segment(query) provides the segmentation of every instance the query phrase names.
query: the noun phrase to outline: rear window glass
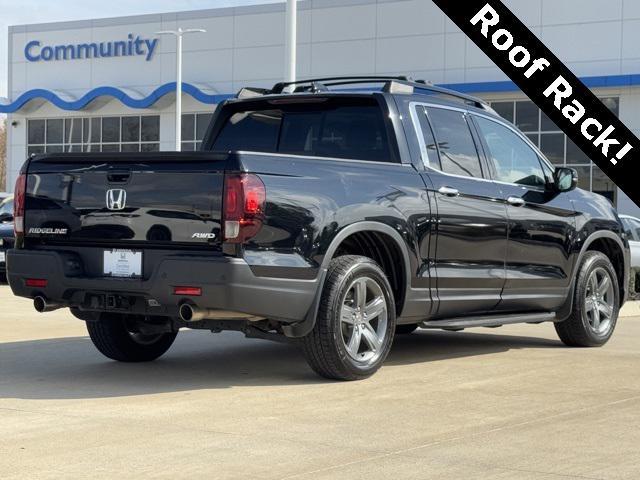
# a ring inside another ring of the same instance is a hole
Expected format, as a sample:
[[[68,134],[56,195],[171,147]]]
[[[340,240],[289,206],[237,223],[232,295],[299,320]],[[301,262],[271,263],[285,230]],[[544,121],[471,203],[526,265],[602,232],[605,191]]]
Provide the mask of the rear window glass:
[[[376,103],[362,103],[356,104],[331,101],[321,103],[289,104],[276,108],[266,103],[266,108],[232,113],[212,146],[214,151],[251,151],[377,161],[394,161],[381,108]]]

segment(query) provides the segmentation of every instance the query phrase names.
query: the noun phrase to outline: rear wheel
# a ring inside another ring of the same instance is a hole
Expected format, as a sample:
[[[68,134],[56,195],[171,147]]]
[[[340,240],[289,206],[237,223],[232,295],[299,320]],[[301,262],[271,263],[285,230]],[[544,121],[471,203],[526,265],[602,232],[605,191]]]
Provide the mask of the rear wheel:
[[[149,335],[141,333],[131,326],[127,315],[113,314],[106,314],[102,313],[98,321],[90,321],[86,322],[88,333],[94,345],[102,354],[111,359],[122,362],[147,362],[157,359],[169,349],[177,336],[177,332],[163,333]]]
[[[303,349],[308,362],[315,372],[326,378],[342,380],[356,380],[368,377],[378,370],[388,355],[392,344],[396,321],[394,300],[389,283],[382,269],[370,258],[359,256],[343,256],[333,260],[330,265],[315,326],[311,333],[302,339]]]
[[[609,259],[603,254],[599,252],[588,252],[583,260],[578,276],[574,294],[572,314],[567,320],[554,325],[561,340],[568,346],[585,347],[598,347],[606,344],[614,332],[618,317],[620,300],[617,275]]]

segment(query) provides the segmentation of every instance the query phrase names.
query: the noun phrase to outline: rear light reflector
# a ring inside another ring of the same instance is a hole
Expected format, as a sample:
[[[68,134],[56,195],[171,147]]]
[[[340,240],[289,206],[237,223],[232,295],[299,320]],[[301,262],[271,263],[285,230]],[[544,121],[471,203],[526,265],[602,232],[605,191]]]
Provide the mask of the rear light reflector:
[[[25,284],[27,287],[34,288],[46,288],[48,283],[49,282],[45,279],[26,279]]]
[[[189,296],[201,296],[202,294],[202,289],[199,287],[177,286],[178,287],[174,287],[174,295]]]
[[[16,235],[24,233],[24,219],[25,207],[26,185],[27,178],[25,174],[21,174],[17,179],[14,191],[14,231]]]
[[[224,240],[230,243],[243,243],[257,234],[261,228],[264,216],[266,201],[266,187],[260,178],[253,174],[233,174],[225,176],[225,189],[223,214],[224,226]]]

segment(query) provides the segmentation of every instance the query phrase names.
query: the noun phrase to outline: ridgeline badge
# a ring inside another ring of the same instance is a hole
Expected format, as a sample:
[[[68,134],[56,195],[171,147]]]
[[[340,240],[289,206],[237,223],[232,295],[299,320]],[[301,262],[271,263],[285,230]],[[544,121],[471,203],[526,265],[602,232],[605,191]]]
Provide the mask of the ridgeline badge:
[[[449,0],[432,0],[527,96],[598,166],[636,203],[640,205],[640,193],[636,181],[640,169],[633,155],[640,151],[640,141],[566,66],[499,0],[477,0],[466,2],[453,2]]]
[[[27,43],[24,49],[25,58],[30,62],[36,62],[43,61],[47,62],[54,61],[106,58],[113,57],[144,56],[147,62],[153,58],[159,39],[144,39],[129,33],[127,40],[88,43],[56,45],[52,46],[42,46],[42,42],[38,40],[34,40]]]

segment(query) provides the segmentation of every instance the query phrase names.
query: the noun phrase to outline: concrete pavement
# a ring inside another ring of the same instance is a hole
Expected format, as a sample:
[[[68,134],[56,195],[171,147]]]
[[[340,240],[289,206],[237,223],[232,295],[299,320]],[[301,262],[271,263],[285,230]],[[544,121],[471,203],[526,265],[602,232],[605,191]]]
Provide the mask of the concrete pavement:
[[[0,286],[0,474],[3,479],[34,478],[65,478],[358,479],[540,479],[577,478],[600,479],[640,479],[640,317],[623,317],[613,340],[605,348],[589,350],[563,348],[550,325],[527,325],[456,333],[421,331],[398,339],[386,366],[370,380],[352,383],[327,382],[314,376],[295,347],[248,339],[234,333],[181,332],[173,348],[160,361],[143,365],[116,364],[101,357],[88,339],[83,324],[64,311],[38,316],[27,301],[13,298],[6,286]]]

